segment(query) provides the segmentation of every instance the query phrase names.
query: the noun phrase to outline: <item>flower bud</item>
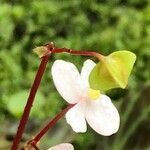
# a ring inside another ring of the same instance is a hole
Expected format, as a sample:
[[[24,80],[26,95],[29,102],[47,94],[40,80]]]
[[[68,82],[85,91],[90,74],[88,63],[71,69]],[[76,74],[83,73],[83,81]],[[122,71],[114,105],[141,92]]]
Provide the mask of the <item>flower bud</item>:
[[[40,58],[46,55],[47,53],[47,48],[44,46],[39,46],[34,49],[33,50]]]

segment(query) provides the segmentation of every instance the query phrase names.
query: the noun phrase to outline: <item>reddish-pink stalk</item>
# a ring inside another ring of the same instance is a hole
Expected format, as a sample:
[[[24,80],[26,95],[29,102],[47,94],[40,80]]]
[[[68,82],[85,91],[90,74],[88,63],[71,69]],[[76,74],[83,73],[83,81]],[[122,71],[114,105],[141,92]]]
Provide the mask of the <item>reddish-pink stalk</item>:
[[[17,132],[12,145],[11,150],[17,150],[22,137],[22,135],[24,131],[26,124],[28,120],[30,111],[32,107],[33,102],[38,88],[40,83],[45,70],[49,59],[49,55],[45,56],[42,59],[36,75],[32,86],[30,92],[26,105],[24,109],[24,111],[21,119],[19,124]]]
[[[99,59],[102,59],[104,56],[98,53],[91,51],[80,51],[66,48],[54,48],[52,51],[52,53],[63,53],[64,52],[75,55],[91,56],[93,56]]]
[[[35,139],[33,139],[27,143],[31,145],[34,147],[36,147],[37,142],[44,136],[46,132],[56,124],[58,120],[59,120],[65,115],[63,114],[67,114],[65,113],[77,104],[70,104],[58,114],[55,116],[57,117],[54,117],[41,131],[33,138]]]

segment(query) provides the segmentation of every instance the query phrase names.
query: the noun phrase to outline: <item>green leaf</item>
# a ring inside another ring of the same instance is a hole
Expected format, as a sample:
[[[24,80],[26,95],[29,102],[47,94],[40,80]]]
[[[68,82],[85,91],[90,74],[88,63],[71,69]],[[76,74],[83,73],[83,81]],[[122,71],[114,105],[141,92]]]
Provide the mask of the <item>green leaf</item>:
[[[136,59],[136,55],[133,53],[128,51],[122,50],[124,51],[118,51],[111,54],[107,56],[102,57],[100,62],[94,67],[90,74],[89,79],[90,86],[92,89],[104,91],[114,88],[125,88],[128,82],[128,79],[134,64]]]
[[[7,107],[11,114],[18,118],[20,118],[23,112],[25,105],[27,101],[28,95],[28,91],[24,90],[25,91],[22,91],[13,95],[10,97],[8,102],[7,103]],[[36,117],[40,115],[42,111],[42,109],[44,102],[44,96],[40,93],[38,92],[35,99],[34,103],[31,110],[31,117],[35,117],[36,115]]]

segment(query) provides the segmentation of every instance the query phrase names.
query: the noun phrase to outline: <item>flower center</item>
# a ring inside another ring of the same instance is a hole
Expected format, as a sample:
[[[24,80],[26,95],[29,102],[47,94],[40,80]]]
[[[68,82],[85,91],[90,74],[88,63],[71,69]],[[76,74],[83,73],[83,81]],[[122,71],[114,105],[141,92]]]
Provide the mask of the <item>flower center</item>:
[[[90,99],[95,100],[100,96],[100,91],[99,90],[95,90],[90,88],[88,90],[88,95]]]

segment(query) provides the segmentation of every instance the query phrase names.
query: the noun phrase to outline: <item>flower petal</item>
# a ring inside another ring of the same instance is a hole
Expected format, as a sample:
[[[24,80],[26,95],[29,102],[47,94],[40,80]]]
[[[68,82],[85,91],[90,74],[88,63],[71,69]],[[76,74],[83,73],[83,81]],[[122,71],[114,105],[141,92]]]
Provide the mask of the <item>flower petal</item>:
[[[105,95],[101,95],[98,100],[89,100],[87,104],[86,113],[86,119],[90,126],[98,133],[102,135],[107,136],[111,135],[117,132],[119,128],[120,120],[120,118],[117,110],[113,104],[112,103],[109,97]]]
[[[88,82],[89,78],[88,80],[89,76],[89,75],[92,70],[95,66],[96,64],[91,60],[89,59],[85,61],[82,68],[81,73],[81,79],[83,83],[86,88],[89,88],[89,80]]]
[[[64,143],[57,145],[50,148],[47,150],[74,150],[74,148],[72,144],[67,143]]]
[[[85,111],[85,106],[84,102],[86,102],[81,100],[81,102],[77,104],[66,113],[66,119],[68,124],[70,124],[70,125],[75,132],[86,132],[87,128],[85,117],[84,113]]]
[[[74,65],[74,64],[61,60],[56,60],[53,65],[52,68],[52,75],[54,83],[58,91],[63,98],[69,103],[76,103],[80,98],[82,92],[81,89],[81,78],[79,73],[77,69]]]

